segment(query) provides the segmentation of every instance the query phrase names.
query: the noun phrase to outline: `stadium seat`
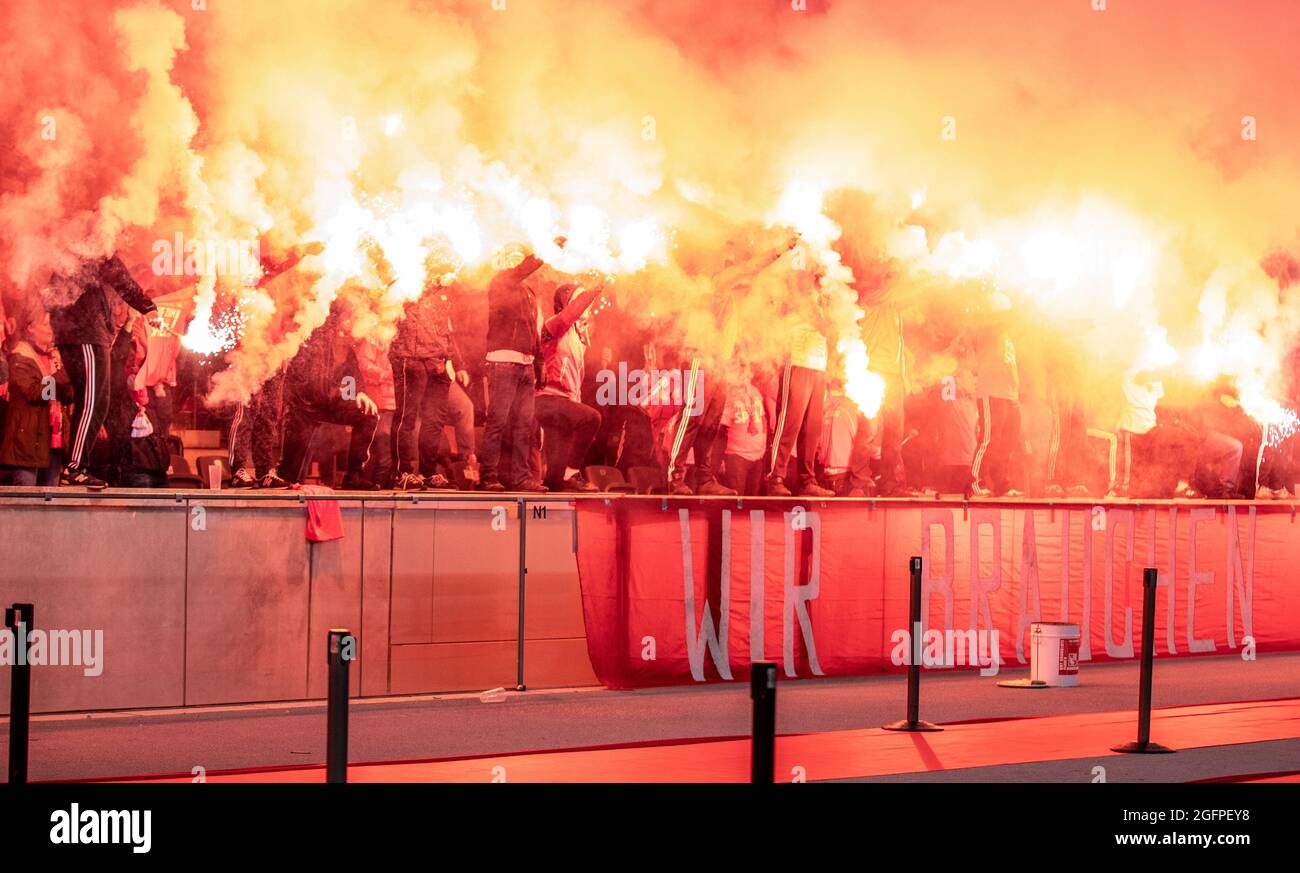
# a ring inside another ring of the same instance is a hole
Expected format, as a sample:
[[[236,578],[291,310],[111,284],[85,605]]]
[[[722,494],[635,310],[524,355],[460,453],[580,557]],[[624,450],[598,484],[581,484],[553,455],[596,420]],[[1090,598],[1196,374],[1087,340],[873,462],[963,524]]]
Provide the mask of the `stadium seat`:
[[[170,468],[168,472],[168,488],[189,489],[206,487],[203,481],[194,473],[185,457],[179,454],[173,454],[170,459]]]
[[[637,494],[648,494],[665,493],[667,489],[667,482],[663,470],[657,467],[641,466],[629,468],[628,475]]]
[[[588,481],[602,492],[615,493],[635,493],[636,488],[625,480],[620,470],[615,467],[600,465],[586,466],[584,473]]]

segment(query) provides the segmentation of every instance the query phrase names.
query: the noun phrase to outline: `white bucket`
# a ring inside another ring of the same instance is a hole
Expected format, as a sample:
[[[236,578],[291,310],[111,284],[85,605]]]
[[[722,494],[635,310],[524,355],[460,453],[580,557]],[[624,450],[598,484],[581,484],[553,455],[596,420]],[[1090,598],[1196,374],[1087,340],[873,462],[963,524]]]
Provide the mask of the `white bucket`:
[[[1031,681],[1040,682],[1053,687],[1071,687],[1078,685],[1078,673],[1080,632],[1078,624],[1057,622],[1036,622],[1031,624]]]

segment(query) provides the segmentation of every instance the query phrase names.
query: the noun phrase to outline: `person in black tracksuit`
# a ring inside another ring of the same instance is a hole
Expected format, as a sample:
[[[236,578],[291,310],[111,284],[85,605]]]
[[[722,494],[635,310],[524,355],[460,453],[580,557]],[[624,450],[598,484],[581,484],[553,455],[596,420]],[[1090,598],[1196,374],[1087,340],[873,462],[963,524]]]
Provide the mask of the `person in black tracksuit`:
[[[349,490],[376,490],[378,486],[366,480],[362,474],[379,422],[378,406],[364,393],[364,382],[355,352],[355,343],[345,328],[342,303],[336,300],[325,322],[308,337],[289,364],[285,374],[284,393],[286,414],[283,472],[288,482],[301,483],[306,476],[312,439],[320,424],[337,424],[351,427],[347,467],[342,488]]]
[[[63,483],[98,489],[106,488],[106,483],[86,471],[85,464],[109,409],[110,348],[115,335],[109,294],[115,294],[141,314],[150,315],[157,311],[154,303],[135,281],[119,257],[115,256],[85,261],[74,276],[54,276],[50,284],[62,286],[71,304],[50,307],[51,321],[61,360],[73,386],[75,397],[68,460],[62,476]]]
[[[428,284],[418,299],[407,304],[389,352],[396,404],[392,437],[392,455],[396,460],[396,488],[403,491],[450,487],[446,478],[435,473],[426,478],[421,469],[432,471],[440,434],[447,417],[448,396],[454,378],[463,386],[468,385],[468,377],[453,333],[447,289],[440,284]]]

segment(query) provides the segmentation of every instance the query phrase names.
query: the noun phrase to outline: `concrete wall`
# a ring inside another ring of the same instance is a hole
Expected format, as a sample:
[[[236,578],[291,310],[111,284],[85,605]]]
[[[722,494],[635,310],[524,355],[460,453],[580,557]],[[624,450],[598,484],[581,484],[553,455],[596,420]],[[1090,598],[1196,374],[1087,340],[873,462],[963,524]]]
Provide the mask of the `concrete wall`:
[[[195,705],[324,697],[326,630],[347,626],[357,634],[361,653],[351,673],[352,693],[365,696],[514,687],[518,668],[518,503],[425,498],[341,503],[345,538],[315,545],[305,540],[306,507],[295,500],[217,500],[202,492],[166,492],[166,499],[57,497],[53,499],[6,497],[0,488],[0,606],[27,600],[35,605],[36,628],[103,630],[103,674],[90,678],[77,666],[33,667],[33,712]],[[563,501],[528,505],[524,679],[529,688],[597,684],[589,664],[574,554],[574,509]],[[9,670],[0,667],[0,711],[8,711]]]

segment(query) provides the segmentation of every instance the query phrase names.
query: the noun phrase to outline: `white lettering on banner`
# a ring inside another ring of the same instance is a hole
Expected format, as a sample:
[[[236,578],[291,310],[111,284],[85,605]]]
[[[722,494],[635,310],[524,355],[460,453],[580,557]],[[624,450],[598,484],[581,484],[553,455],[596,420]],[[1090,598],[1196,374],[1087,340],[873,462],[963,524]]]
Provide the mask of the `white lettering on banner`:
[[[1001,583],[1001,511],[996,509],[979,509],[971,511],[970,526],[970,578],[971,594],[969,608],[969,629],[972,634],[977,634],[979,617],[983,617],[985,627],[990,630],[994,628],[988,596],[1000,589]],[[992,527],[993,558],[991,562],[991,573],[986,577],[979,571],[979,530],[981,526]]]
[[[1243,520],[1235,507],[1227,508],[1223,543],[1215,539],[1216,507],[1181,507],[1190,518],[1185,554],[1179,551],[1179,507],[1170,507],[1163,531],[1160,508],[1114,508],[1107,512],[1104,534],[1094,532],[1086,509],[1056,509],[1062,516],[1060,527],[1046,526],[1048,553],[1058,547],[1061,555],[1060,578],[1044,580],[1040,560],[1036,512],[1045,510],[972,508],[962,526],[970,547],[957,546],[955,509],[919,508],[922,564],[922,613],[907,642],[918,651],[932,639],[929,623],[934,596],[942,597],[942,634],[953,629],[952,642],[968,650],[973,642],[980,662],[980,631],[1016,633],[1015,657],[1022,664],[1027,661],[1027,628],[1049,611],[1071,621],[1071,577],[1082,579],[1080,629],[1079,659],[1092,660],[1093,576],[1103,574],[1101,650],[1096,656],[1114,660],[1135,658],[1140,569],[1160,565],[1156,584],[1165,588],[1165,606],[1156,613],[1157,634],[1164,630],[1167,654],[1178,655],[1177,592],[1186,595],[1186,655],[1217,652],[1217,630],[1200,640],[1195,632],[1198,589],[1217,583],[1217,548],[1225,548],[1225,589],[1206,598],[1218,627],[1218,604],[1225,606],[1228,647],[1235,651],[1253,636],[1253,588],[1257,510],[1251,507]],[[810,675],[825,675],[817,649],[810,602],[820,597],[825,512],[808,512],[782,512],[782,604],[781,655],[786,677],[797,677],[797,640],[802,636]],[[706,652],[721,679],[734,680],[729,646],[734,562],[733,526],[737,519],[731,510],[720,511],[720,569],[720,604],[710,604],[711,577],[697,592],[689,509],[679,509],[687,654],[692,678],[705,683]],[[779,571],[766,560],[766,511],[749,510],[748,656],[755,661],[769,656],[766,640],[766,574]],[[959,575],[965,587],[965,627],[955,628],[956,582]],[[1146,547],[1135,562],[1140,515],[1145,514]],[[1043,582],[1049,584],[1048,603],[1059,598],[1060,608],[1045,608]],[[1072,549],[1071,537],[1081,521],[1081,549]],[[961,656],[942,658],[941,667],[964,662]],[[909,657],[926,664],[924,652],[912,651]],[[958,552],[969,560],[966,568],[958,568]]]
[[[787,677],[797,677],[794,661],[794,628],[792,619],[796,614],[807,652],[809,668],[814,675],[824,675],[817,657],[812,625],[806,604],[818,596],[820,587],[821,523],[820,515],[816,512],[806,512],[802,520],[804,528],[812,533],[812,556],[808,583],[804,585],[795,585],[795,531],[793,527],[793,513],[784,513],[785,545],[783,646],[784,666]]]
[[[1081,662],[1091,660],[1091,594],[1093,543],[1093,527],[1089,520],[1085,520],[1083,531],[1083,550],[1082,575],[1083,596],[1082,607],[1082,618],[1080,630],[1080,641],[1079,658]]]
[[[1167,556],[1168,560],[1167,587],[1167,614],[1166,633],[1170,654],[1177,654],[1176,643],[1176,622],[1175,609],[1177,578],[1177,539],[1178,511],[1177,507],[1169,507],[1169,524]],[[1157,589],[1161,581],[1158,576]],[[1152,566],[1156,565],[1153,558]]]
[[[944,598],[944,628],[953,627],[953,604],[955,571],[954,542],[954,522],[952,510],[939,509],[923,509],[921,513],[922,554],[924,558],[922,565],[922,585],[921,632],[918,636],[922,636],[929,616],[929,605],[932,594],[938,591]],[[935,526],[943,528],[945,545],[944,576],[938,577],[933,575],[936,562],[931,549],[931,529]]]
[[[1070,606],[1069,590],[1070,584],[1070,512],[1063,510],[1061,521],[1060,547],[1061,553],[1061,622],[1069,622]]]
[[[1041,620],[1041,595],[1039,581],[1035,524],[1035,513],[1030,509],[1024,513],[1022,556],[1017,616],[1015,648],[1018,662],[1022,664],[1026,662],[1024,651],[1024,634],[1030,624]],[[1028,602],[1032,593],[1032,612],[1028,608]]]
[[[1176,529],[1177,507],[1170,507],[1170,526],[1168,564],[1167,571],[1160,571],[1157,575],[1157,589],[1164,585],[1167,592],[1167,602],[1165,636],[1169,654],[1177,655],[1174,628],[1174,585],[1176,557],[1176,551],[1173,533]],[[1156,567],[1157,517],[1157,510],[1153,508],[1148,511],[1148,545],[1146,567]]]
[[[1133,511],[1129,509],[1113,509],[1108,514],[1106,546],[1104,605],[1104,637],[1106,653],[1109,658],[1134,658],[1133,627],[1133,609],[1126,605],[1124,609],[1124,638],[1121,644],[1115,645],[1112,637],[1113,629],[1114,541],[1115,529],[1122,524],[1126,532],[1126,562],[1132,562],[1134,545]]]
[[[1228,578],[1226,588],[1226,622],[1229,648],[1237,649],[1234,621],[1234,591],[1237,595],[1241,610],[1243,638],[1252,638],[1254,546],[1255,542],[1256,507],[1252,505],[1249,509],[1248,521],[1246,569],[1243,577],[1240,540],[1235,505],[1228,508],[1229,531],[1228,548]]]
[[[1213,585],[1215,576],[1213,570],[1197,571],[1197,537],[1199,523],[1204,520],[1213,521],[1217,516],[1217,509],[1213,507],[1202,507],[1191,510],[1191,527],[1189,533],[1189,541],[1190,553],[1189,562],[1187,635],[1189,651],[1194,653],[1201,652],[1213,652],[1217,648],[1213,640],[1196,640],[1195,635],[1195,622],[1196,588],[1201,585]]]
[[[683,559],[684,605],[688,659],[692,677],[697,681],[704,682],[704,650],[707,648],[722,679],[732,680],[727,645],[730,605],[730,530],[731,512],[725,509],[722,514],[722,555],[720,629],[716,633],[707,597],[705,598],[699,628],[695,623],[695,586],[688,510],[683,508],[679,512]]]
[[[764,557],[765,547],[765,519],[766,513],[762,510],[750,510],[750,544],[751,548],[750,571],[750,621],[749,628],[751,661],[760,661],[765,659],[765,568]]]
[[[1132,568],[1139,515],[1132,509],[1116,509],[1107,512],[1104,545],[1104,628],[1105,656],[1112,659],[1134,658],[1136,653],[1135,622],[1137,614],[1130,588],[1141,572]],[[1094,575],[1094,532],[1087,512],[1061,510],[1060,538],[1060,621],[1070,622],[1070,580],[1081,568],[1083,580],[1080,660],[1092,660],[1092,583]],[[989,623],[991,595],[1000,589],[1002,556],[1001,538],[1002,510],[978,509],[969,511],[969,564],[962,572],[969,585],[970,628]],[[1242,637],[1253,636],[1253,591],[1256,507],[1249,507],[1243,544],[1236,507],[1228,507],[1226,538],[1227,562],[1225,596],[1229,647],[1237,649],[1238,625]],[[954,509],[922,509],[921,513],[922,595],[921,637],[927,639],[930,595],[942,593],[945,603],[945,628],[951,628],[956,570],[951,560],[941,560],[932,544],[934,528],[944,529],[947,555],[954,551]],[[1163,624],[1168,654],[1178,655],[1175,619],[1178,584],[1178,507],[1169,507],[1167,532],[1158,531],[1159,510],[1148,509],[1146,566],[1156,566],[1159,542],[1166,544],[1165,566],[1158,571],[1157,587],[1164,587],[1166,595]],[[1037,533],[1033,510],[1016,510],[1025,512],[1018,575],[1012,562],[1013,577],[1019,580],[1015,620],[1017,660],[1025,663],[1024,636],[1027,627],[1042,615],[1040,568],[1037,555]],[[1204,522],[1217,520],[1217,510],[1212,507],[1190,508],[1192,527],[1188,534],[1187,574],[1187,642],[1189,653],[1216,652],[1216,640],[1195,638],[1196,591],[1202,586],[1216,584],[1216,572],[1198,567],[1198,539]],[[1120,577],[1123,614],[1123,639],[1114,639],[1116,611],[1116,561],[1124,561],[1129,573]],[[1082,521],[1082,555],[1071,561],[1071,517],[1078,515]],[[1123,528],[1122,558],[1115,555],[1118,529]],[[994,553],[990,570],[986,547],[991,539]]]

